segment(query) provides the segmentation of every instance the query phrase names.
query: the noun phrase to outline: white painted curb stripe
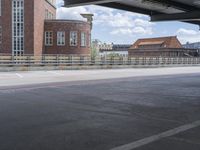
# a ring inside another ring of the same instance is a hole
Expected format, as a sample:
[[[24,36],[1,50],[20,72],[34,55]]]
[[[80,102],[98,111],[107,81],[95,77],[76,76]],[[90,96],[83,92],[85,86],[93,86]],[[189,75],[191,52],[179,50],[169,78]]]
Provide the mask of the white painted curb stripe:
[[[148,137],[131,143],[127,144],[111,149],[112,150],[132,150],[134,149],[145,145],[159,140],[163,138],[169,137],[177,134],[188,130],[193,128],[198,127],[200,126],[200,120],[199,120],[197,121],[196,121],[192,123],[188,124],[172,129],[165,132],[163,132],[159,134]]]

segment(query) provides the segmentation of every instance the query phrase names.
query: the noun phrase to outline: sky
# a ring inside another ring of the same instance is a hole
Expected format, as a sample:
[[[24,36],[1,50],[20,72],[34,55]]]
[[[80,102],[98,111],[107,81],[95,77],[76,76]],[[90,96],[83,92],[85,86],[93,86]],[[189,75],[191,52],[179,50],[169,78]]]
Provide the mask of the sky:
[[[199,26],[191,24],[179,22],[152,22],[148,21],[150,20],[149,16],[139,14],[126,11],[124,11],[103,7],[93,5],[87,6],[83,6],[70,8],[60,7],[63,6],[63,0],[57,0],[57,19],[66,19],[81,20],[85,20],[79,15],[82,13],[90,13],[94,14],[94,18],[92,34],[92,39],[98,39],[103,42],[109,43],[122,44],[130,44],[134,43],[137,39],[142,38],[156,37],[167,36],[177,36],[183,45],[187,42],[200,42],[200,33]]]

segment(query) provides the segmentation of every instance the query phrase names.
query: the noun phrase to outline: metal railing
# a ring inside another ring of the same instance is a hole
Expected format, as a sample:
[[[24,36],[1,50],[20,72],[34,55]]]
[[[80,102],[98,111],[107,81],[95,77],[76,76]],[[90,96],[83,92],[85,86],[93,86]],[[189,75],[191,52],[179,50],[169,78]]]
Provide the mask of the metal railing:
[[[193,64],[200,64],[200,57],[149,57],[122,57],[118,56],[114,57],[97,57],[92,59],[90,56],[85,56],[65,55],[44,55],[42,56],[0,56],[0,65],[28,65],[28,66],[35,65],[166,65]]]

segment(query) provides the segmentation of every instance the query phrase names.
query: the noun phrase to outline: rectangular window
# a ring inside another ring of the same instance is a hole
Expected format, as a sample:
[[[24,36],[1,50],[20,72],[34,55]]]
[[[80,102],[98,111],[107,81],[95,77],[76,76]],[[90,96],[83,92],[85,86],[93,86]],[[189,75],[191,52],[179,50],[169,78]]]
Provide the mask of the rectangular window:
[[[48,20],[53,19],[54,19],[54,14],[52,13],[47,9],[45,11],[45,19],[47,20],[50,19]]]
[[[45,34],[45,45],[48,46],[52,46],[53,44],[53,32],[51,31],[46,31]]]
[[[78,39],[78,35],[76,31],[71,31],[70,34],[70,46],[77,46]]]
[[[84,47],[86,46],[86,33],[82,32],[81,33],[81,46]]]
[[[2,44],[2,27],[0,25],[0,44]]]
[[[24,0],[13,0],[12,3],[12,49],[13,55],[17,55],[20,56],[24,54]]]
[[[57,45],[60,46],[64,46],[65,44],[65,32],[57,32]]]

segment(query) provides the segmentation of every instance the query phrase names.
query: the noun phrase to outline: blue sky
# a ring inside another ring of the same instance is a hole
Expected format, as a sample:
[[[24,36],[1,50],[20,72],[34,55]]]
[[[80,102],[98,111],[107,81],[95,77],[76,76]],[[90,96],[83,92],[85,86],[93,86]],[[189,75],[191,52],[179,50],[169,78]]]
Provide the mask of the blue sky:
[[[157,22],[155,23],[149,22],[149,17],[147,16],[130,12],[113,9],[97,6],[92,5],[88,6],[84,6],[71,8],[65,8],[61,7],[63,4],[63,0],[57,0],[57,19],[74,19],[83,20],[80,15],[80,13],[94,13],[94,22],[92,34],[92,38],[102,40],[100,41],[110,43],[112,42],[118,44],[131,44],[139,38],[157,37],[164,36],[178,36],[179,40],[183,43],[190,42],[200,42],[200,34],[199,27],[196,25],[178,22]]]

